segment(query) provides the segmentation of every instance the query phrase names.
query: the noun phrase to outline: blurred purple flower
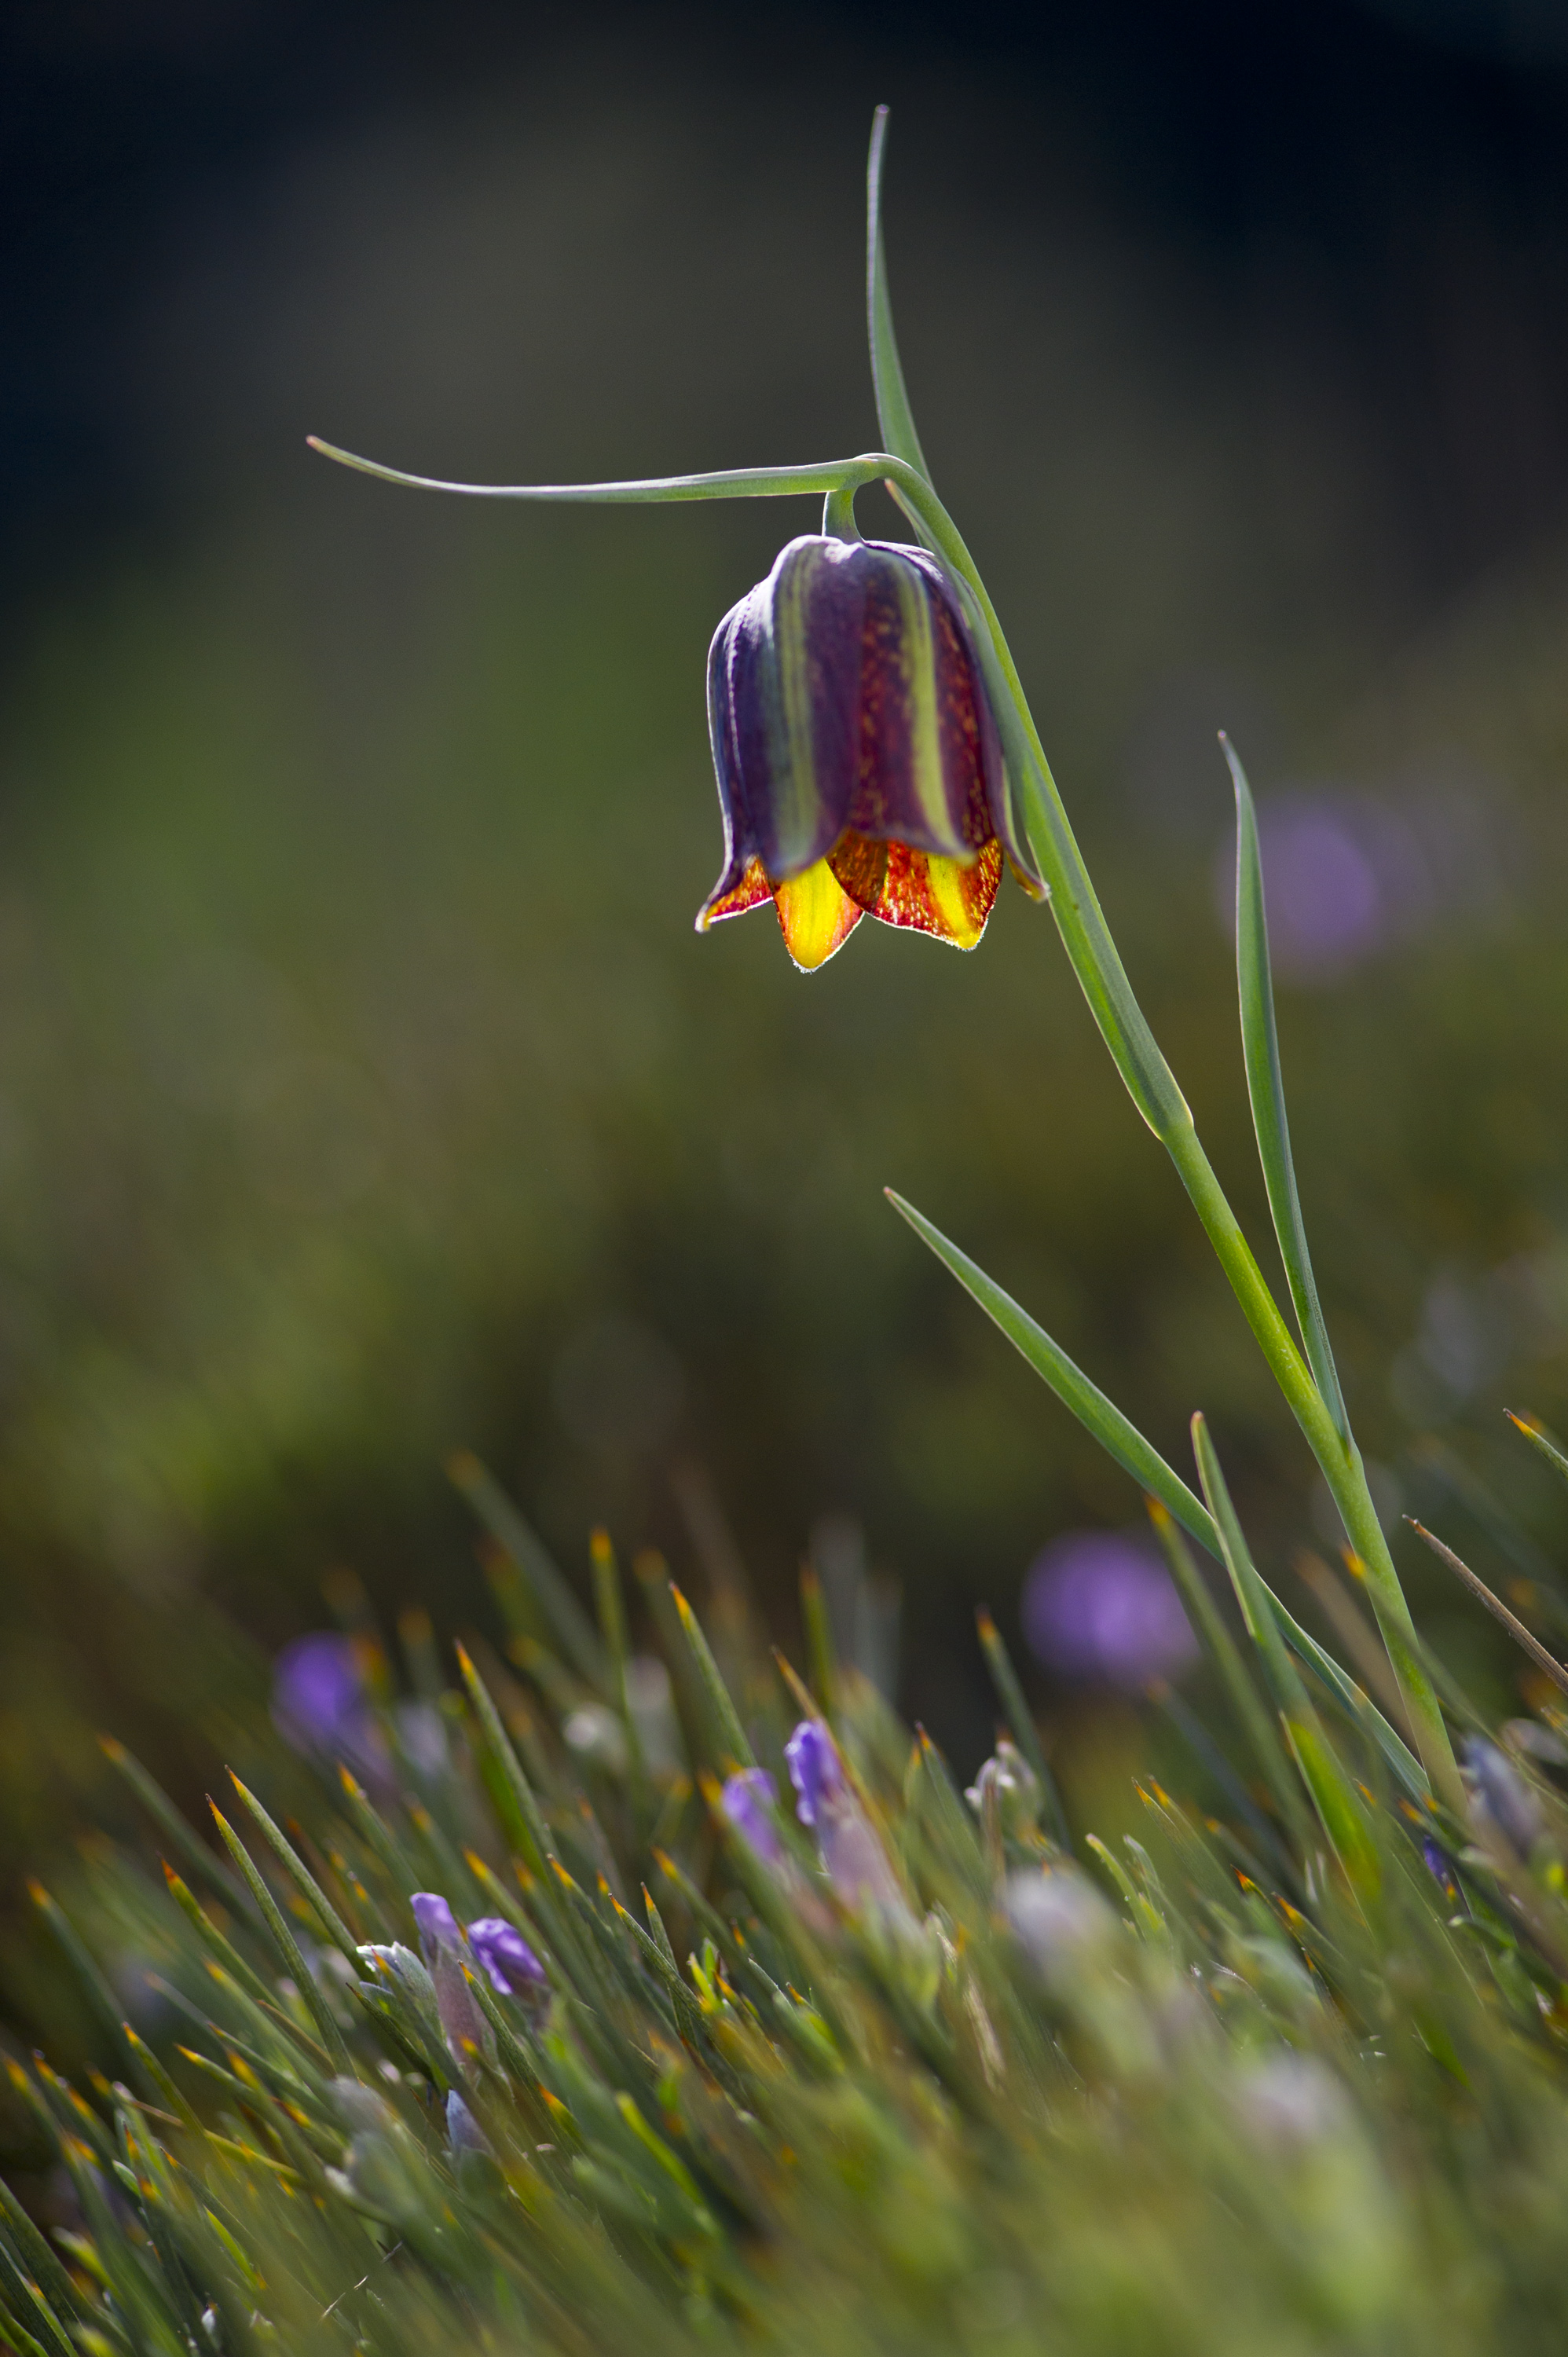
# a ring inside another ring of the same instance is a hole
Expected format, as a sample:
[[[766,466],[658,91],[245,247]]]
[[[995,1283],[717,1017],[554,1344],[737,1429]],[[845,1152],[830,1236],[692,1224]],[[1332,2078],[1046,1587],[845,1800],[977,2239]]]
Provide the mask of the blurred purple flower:
[[[1329,981],[1429,913],[1430,883],[1411,830],[1396,814],[1369,796],[1287,791],[1261,802],[1257,814],[1272,960],[1278,975],[1296,981]],[[1234,931],[1236,873],[1232,838],[1222,846],[1214,866],[1216,896],[1224,921]]]
[[[1528,1858],[1542,1829],[1541,1805],[1502,1750],[1483,1738],[1472,1737],[1465,1744],[1465,1762],[1473,1804],[1478,1815],[1492,1822],[1521,1858]]]
[[[274,1662],[272,1714],[275,1726],[291,1747],[306,1754],[322,1752],[360,1763],[373,1757],[376,1745],[364,1684],[351,1640],[337,1632],[317,1631],[299,1638],[285,1648]]]
[[[726,1781],[720,1799],[726,1822],[768,1866],[777,1866],[783,1860],[783,1847],[773,1816],[777,1795],[774,1779],[764,1770],[753,1769],[738,1771]]]
[[[1197,1644],[1176,1590],[1163,1566],[1137,1542],[1113,1534],[1085,1531],[1070,1534],[1052,1544],[1036,1560],[1026,1577],[1021,1606],[1025,1637],[1037,1659],[1064,1674],[1137,1690],[1152,1679],[1173,1675],[1197,1656]]]
[[[1439,1844],[1429,1835],[1423,1835],[1421,1842],[1422,1855],[1428,1868],[1442,1889],[1446,1899],[1452,1903],[1460,1896],[1455,1879],[1453,1862]]]
[[[832,1737],[824,1726],[808,1719],[798,1726],[785,1746],[785,1756],[797,1796],[797,1816],[815,1833],[820,1857],[840,1901],[854,1912],[870,1909],[886,1920],[912,1925],[913,1920],[880,1839],[847,1781]]]
[[[505,1918],[478,1918],[466,1927],[473,1953],[487,1973],[493,1987],[502,1995],[518,1995],[527,1988],[547,1986],[547,1976],[537,1956],[522,1935]]]

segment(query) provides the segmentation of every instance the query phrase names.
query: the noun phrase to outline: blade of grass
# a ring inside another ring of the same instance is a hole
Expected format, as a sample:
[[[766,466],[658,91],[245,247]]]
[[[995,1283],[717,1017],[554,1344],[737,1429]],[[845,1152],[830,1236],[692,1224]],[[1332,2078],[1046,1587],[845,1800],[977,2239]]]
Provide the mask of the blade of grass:
[[[1319,1392],[1342,1438],[1349,1440],[1348,1420],[1313,1273],[1291,1151],[1274,1006],[1261,856],[1251,794],[1241,765],[1227,737],[1219,738],[1233,780],[1237,812],[1237,967],[1245,1067],[1254,1128],[1272,1216],[1306,1356]]]
[[[1316,1598],[1369,1693],[1376,1694],[1383,1709],[1409,1730],[1402,1695],[1379,1637],[1333,1569],[1311,1550],[1302,1549],[1294,1557],[1296,1574]],[[1359,1559],[1348,1552],[1347,1560],[1352,1577],[1361,1577]]]
[[[1520,1414],[1508,1409],[1505,1414],[1517,1429],[1564,1480],[1568,1480],[1568,1455],[1539,1419],[1530,1414]]]
[[[532,1893],[543,1917],[549,1939],[565,1975],[577,1977],[587,1964],[576,1930],[556,1895],[551,1864],[554,1845],[535,1793],[510,1740],[493,1699],[464,1646],[457,1643],[454,1652],[477,1718],[483,1746],[498,1772],[502,1833],[532,1878]]]
[[[357,1970],[360,1964],[358,1943],[299,1857],[257,1798],[231,1769],[229,1772],[236,1792],[300,1892],[313,1910],[329,1940]]]
[[[1533,1663],[1562,1691],[1568,1695],[1568,1670],[1543,1647],[1498,1598],[1456,1554],[1412,1516],[1404,1518],[1430,1549],[1446,1566],[1510,1635]]]
[[[1013,1739],[1039,1784],[1044,1810],[1053,1839],[1064,1849],[1071,1849],[1070,1835],[1058,1788],[1047,1762],[1033,1717],[1003,1639],[989,1610],[982,1606],[976,1615],[978,1634],[989,1672]]]
[[[695,1615],[677,1584],[671,1581],[670,1589],[678,1620],[712,1716],[717,1745],[736,1769],[755,1768],[757,1759],[734,1703]]]
[[[1424,1767],[1359,1684],[1314,1637],[1301,1628],[1260,1575],[1257,1584],[1268,1602],[1283,1638],[1302,1663],[1323,1677],[1359,1725],[1371,1737],[1407,1794],[1423,1807],[1432,1800],[1433,1785]]]
[[[821,1577],[809,1563],[801,1568],[800,1588],[802,1621],[807,1642],[807,1655],[823,1717],[837,1733],[838,1718],[836,1650]]]
[[[353,2075],[350,2057],[343,2035],[274,1896],[240,1838],[215,1803],[209,1803],[223,1842],[252,1891],[285,1964],[321,2035],[322,2043],[335,2069],[346,2075]]]
[[[1299,1843],[1304,1823],[1299,1789],[1276,1726],[1258,1691],[1257,1684],[1172,1516],[1160,1500],[1146,1497],[1144,1504],[1196,1631],[1215,1668],[1280,1815]]]
[[[142,2093],[156,2094],[156,2083],[149,2078],[134,2048],[126,2042],[124,2023],[124,2007],[114,1995],[89,1947],[65,1912],[40,1882],[31,1878],[27,1886],[32,1900],[70,1963],[91,2009],[114,2046],[124,2051]]]
[[[640,1806],[645,1804],[648,1786],[646,1765],[640,1737],[628,1698],[628,1677],[630,1647],[620,1578],[615,1553],[607,1531],[597,1527],[590,1534],[590,1555],[599,1630],[607,1662],[611,1694],[626,1737],[631,1789]]]
[[[966,1255],[892,1189],[885,1189],[886,1197],[1059,1398],[1144,1492],[1156,1496],[1176,1520],[1221,1561],[1223,1552],[1211,1517],[1198,1499],[1140,1432],[1027,1313]]]
[[[1380,1888],[1381,1869],[1362,1807],[1341,1761],[1331,1747],[1288,1651],[1262,1582],[1254,1567],[1203,1416],[1193,1416],[1193,1437],[1200,1480],[1224,1548],[1225,1558],[1248,1631],[1256,1646],[1278,1709],[1286,1739],[1327,1838],[1356,1896],[1366,1905],[1375,1901]]]
[[[500,1485],[471,1450],[458,1450],[447,1459],[447,1474],[487,1530],[526,1578],[544,1615],[581,1674],[601,1694],[607,1692],[606,1663],[594,1626],[559,1569]]]
[[[130,1787],[163,1835],[191,1873],[205,1884],[223,1904],[258,1929],[261,1919],[246,1888],[216,1858],[156,1780],[123,1744],[107,1734],[99,1734],[100,1749]]]
[[[1148,1690],[1150,1697],[1169,1720],[1201,1767],[1208,1774],[1276,1872],[1285,1869],[1294,1884],[1296,1877],[1275,1827],[1265,1818],[1234,1767],[1185,1698],[1163,1680],[1154,1680]]]

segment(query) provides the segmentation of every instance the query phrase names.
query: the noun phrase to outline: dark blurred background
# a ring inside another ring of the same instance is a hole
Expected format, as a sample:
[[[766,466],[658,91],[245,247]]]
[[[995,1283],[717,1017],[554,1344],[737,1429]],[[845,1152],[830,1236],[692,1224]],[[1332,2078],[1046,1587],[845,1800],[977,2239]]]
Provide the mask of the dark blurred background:
[[[972,1610],[989,1599],[1014,1637],[1026,1569],[1065,1534],[1135,1526],[1139,1502],[883,1204],[891,1182],[994,1271],[1184,1467],[1190,1409],[1212,1416],[1262,1555],[1306,1615],[1294,1553],[1331,1545],[1308,1463],[1164,1160],[1119,1091],[1045,917],[1006,886],[983,952],[968,959],[867,924],[823,974],[794,974],[766,911],[699,941],[691,921],[720,861],[702,698],[707,638],[812,504],[563,513],[422,499],[338,472],[305,451],[307,430],[438,475],[548,480],[830,456],[876,440],[863,343],[862,171],[873,103],[893,102],[889,248],[907,368],[936,478],[989,578],[1130,966],[1238,1208],[1266,1235],[1245,1107],[1224,906],[1230,806],[1214,731],[1231,730],[1261,796],[1282,974],[1281,1022],[1303,1190],[1356,1417],[1391,1513],[1418,1504],[1495,1579],[1546,1578],[1565,1516],[1499,1409],[1568,1415],[1568,14],[1556,0],[918,7],[351,5],[351,0],[14,0],[0,24],[5,290],[0,781],[0,1861],[5,1876],[101,1800],[94,1724],[134,1738],[183,1792],[210,1779],[224,1711],[256,1705],[274,1647],[324,1619],[323,1577],[349,1566],[385,1609],[422,1597],[446,1633],[489,1613],[469,1524],[441,1469],[455,1442],[483,1453],[575,1577],[596,1520],[703,1584],[691,1526],[718,1506],[784,1638],[802,1554],[866,1561],[883,1660],[898,1593],[897,1695],[972,1769],[991,1732]],[[1514,1661],[1401,1539],[1423,1625],[1491,1708],[1510,1707]],[[1135,1740],[1131,1709],[1039,1666],[1061,1743]]]

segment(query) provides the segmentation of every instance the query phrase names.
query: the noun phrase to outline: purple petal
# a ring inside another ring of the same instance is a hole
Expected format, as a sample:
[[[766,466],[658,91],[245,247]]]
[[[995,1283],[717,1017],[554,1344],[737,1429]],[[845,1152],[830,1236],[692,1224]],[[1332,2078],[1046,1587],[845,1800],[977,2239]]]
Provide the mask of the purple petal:
[[[364,1688],[351,1641],[339,1633],[320,1631],[305,1635],[284,1649],[274,1665],[272,1709],[274,1722],[290,1744],[305,1750],[350,1747],[363,1736]]]
[[[844,1789],[843,1772],[832,1740],[826,1728],[814,1720],[800,1722],[784,1748],[792,1785],[798,1793],[797,1814],[803,1825],[814,1826],[824,1803],[831,1804]]]
[[[1066,1534],[1038,1555],[1026,1579],[1021,1610],[1026,1638],[1037,1657],[1067,1676],[1098,1680],[1135,1691],[1153,1678],[1172,1676],[1194,1659],[1197,1650],[1177,1594],[1163,1565],[1140,1543],[1112,1533],[1086,1531]]]
[[[547,1976],[539,1960],[523,1936],[505,1919],[493,1917],[478,1919],[467,1925],[467,1936],[475,1956],[486,1971],[494,1988],[502,1995],[517,1995],[524,1986],[547,1986]]]
[[[439,1894],[421,1892],[411,1895],[410,1906],[427,1953],[445,1951],[461,1955],[463,1944],[462,1935],[448,1901]]]
[[[865,577],[860,677],[861,721],[856,777],[846,822],[856,834],[971,862],[997,831],[993,810],[1001,802],[1002,768],[999,744],[961,610],[940,566],[918,552],[892,544],[868,544],[858,554]]]
[[[722,1792],[722,1809],[729,1824],[768,1865],[777,1865],[783,1859],[783,1846],[772,1815],[777,1797],[774,1781],[765,1770],[754,1769],[738,1771],[726,1781]]]

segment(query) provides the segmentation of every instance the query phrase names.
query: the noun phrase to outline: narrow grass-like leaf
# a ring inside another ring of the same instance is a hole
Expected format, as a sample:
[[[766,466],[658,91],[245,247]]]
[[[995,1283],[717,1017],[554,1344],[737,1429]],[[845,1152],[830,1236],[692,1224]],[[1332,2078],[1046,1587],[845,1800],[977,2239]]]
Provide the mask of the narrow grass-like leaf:
[[[1434,1554],[1510,1635],[1530,1659],[1562,1692],[1568,1693],[1568,1669],[1538,1641],[1528,1629],[1461,1558],[1412,1516],[1404,1519]]]
[[[1020,1306],[919,1212],[890,1189],[884,1189],[888,1200],[961,1283],[1044,1381],[1144,1492],[1158,1498],[1176,1520],[1221,1561],[1223,1553],[1211,1516],[1188,1487],[1130,1421]]]
[[[1283,1821],[1299,1838],[1301,1824],[1299,1789],[1275,1723],[1200,1571],[1167,1509],[1160,1500],[1145,1498],[1147,1511],[1194,1627],[1217,1672],[1255,1760]]]
[[[512,1848],[522,1857],[530,1871],[542,1882],[552,1841],[536,1796],[509,1739],[493,1700],[466,1649],[460,1642],[456,1648],[456,1661],[477,1716],[483,1746],[502,1772],[508,1805],[503,1829]]]
[[[63,2318],[69,2319],[81,2312],[81,2304],[65,2267],[10,2186],[0,2179],[0,2205],[11,2240],[22,2260]]]
[[[976,1611],[977,1629],[982,1648],[1011,1737],[1039,1783],[1043,1809],[1052,1838],[1063,1848],[1070,1848],[1070,1835],[1058,1788],[1047,1762],[1035,1722],[1002,1636],[989,1610],[983,1607]]]
[[[1287,1741],[1329,1842],[1357,1897],[1366,1905],[1377,1900],[1382,1873],[1361,1803],[1340,1760],[1330,1745],[1285,1644],[1267,1592],[1254,1567],[1203,1417],[1195,1415],[1192,1431],[1200,1480],[1221,1540],[1226,1562],[1248,1630],[1256,1645],[1278,1708]]]
[[[553,1843],[534,1791],[508,1737],[493,1700],[464,1645],[455,1647],[458,1665],[476,1714],[482,1746],[497,1770],[503,1833],[532,1877],[539,1904],[564,1975],[582,1971],[585,1963],[579,1936],[556,1895],[551,1867]]]
[[[490,1534],[526,1577],[545,1617],[580,1674],[601,1694],[607,1692],[606,1663],[600,1642],[590,1620],[557,1566],[499,1482],[470,1450],[459,1450],[447,1458],[447,1474]]]
[[[123,2006],[113,1993],[91,1953],[68,1916],[39,1881],[31,1878],[27,1885],[29,1895],[71,1965],[88,2005],[113,2042],[127,2053],[131,2069],[144,2094],[156,2094],[155,2083],[148,2077],[134,2049],[125,2043]]]
[[[15,2339],[16,2349],[29,2357],[35,2350],[40,2357],[78,2357],[77,2343],[38,2285],[32,2279],[6,2237],[0,2235],[0,2282],[5,2296],[0,2306],[8,2336]],[[20,2319],[24,2315],[45,2333],[46,2341],[41,2343]]]
[[[756,1757],[716,1662],[693,1611],[678,1586],[671,1581],[671,1592],[682,1634],[690,1652],[712,1717],[719,1749],[736,1768],[747,1769],[757,1766]]]
[[[814,1568],[808,1564],[801,1571],[800,1587],[802,1623],[806,1639],[807,1655],[822,1715],[837,1732],[838,1686],[837,1654],[822,1581]]]
[[[1306,1666],[1323,1677],[1353,1717],[1369,1734],[1407,1795],[1423,1806],[1431,1802],[1433,1787],[1425,1768],[1382,1713],[1355,1680],[1321,1644],[1298,1624],[1260,1574],[1257,1582],[1286,1644]]]
[[[1149,1689],[1151,1700],[1169,1720],[1196,1760],[1212,1780],[1262,1855],[1271,1860],[1276,1871],[1288,1871],[1290,1863],[1276,1829],[1262,1813],[1234,1766],[1181,1694],[1164,1681],[1155,1681]]]
[[[1290,1145],[1273,990],[1263,881],[1254,809],[1245,772],[1228,737],[1220,739],[1233,780],[1237,812],[1237,967],[1245,1067],[1254,1128],[1272,1216],[1306,1356],[1318,1389],[1342,1438],[1349,1438],[1348,1420],[1312,1268]]]
[[[1507,1410],[1509,1420],[1564,1480],[1568,1480],[1568,1455],[1541,1421],[1531,1415]]]
[[[107,1734],[99,1734],[98,1742],[104,1756],[124,1780],[188,1869],[231,1910],[257,1929],[261,1921],[248,1889],[210,1851],[155,1779],[124,1744]]]
[[[885,447],[929,479],[929,473],[915,425],[897,343],[887,277],[882,213],[882,184],[890,110],[884,104],[875,109],[868,155],[866,221],[866,280],[869,350],[879,425]]]
[[[628,1678],[630,1645],[617,1557],[607,1531],[597,1527],[590,1535],[590,1555],[599,1630],[607,1664],[611,1694],[625,1732],[633,1792],[640,1798],[647,1793],[647,1772],[640,1736],[629,1699]]]
[[[220,1834],[255,1897],[274,1942],[304,2002],[321,2034],[323,2044],[336,2069],[351,2075],[351,2062],[342,2033],[273,1894],[234,1830],[215,1804],[209,1801]]]
[[[166,1860],[162,1866],[168,1892],[191,1926],[204,1948],[228,1973],[232,1979],[245,1986],[259,2001],[272,2003],[273,1992],[260,1975],[209,1918],[191,1890]]]
[[[331,1941],[357,1970],[360,1961],[357,1943],[289,1842],[257,1798],[231,1769],[230,1777],[241,1799]]]

